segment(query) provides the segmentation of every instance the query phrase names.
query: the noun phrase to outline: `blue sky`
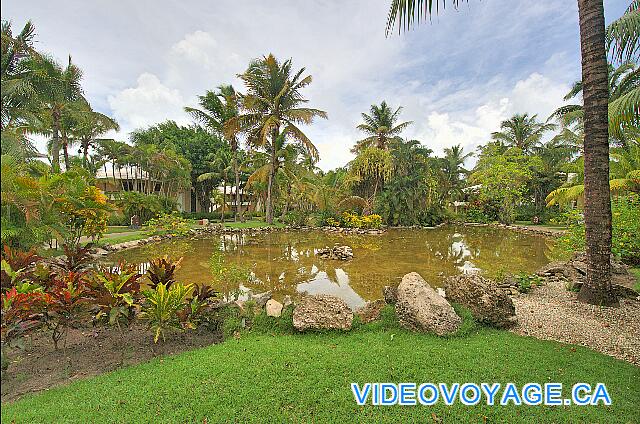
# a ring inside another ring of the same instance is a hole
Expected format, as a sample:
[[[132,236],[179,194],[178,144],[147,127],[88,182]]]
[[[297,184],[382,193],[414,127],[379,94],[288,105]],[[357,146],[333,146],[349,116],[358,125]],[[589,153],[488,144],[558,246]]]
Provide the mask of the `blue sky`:
[[[392,105],[405,107],[401,118],[415,122],[404,135],[420,140],[439,154],[446,147],[460,143],[469,151],[489,139],[491,132],[497,130],[500,122],[517,112],[538,113],[544,120],[560,103],[570,84],[580,76],[579,38],[577,0],[472,0],[455,11],[452,7],[413,30],[385,38],[384,30],[389,1],[376,0],[242,1],[125,1],[115,0],[46,2],[42,0],[29,2],[1,1],[3,19],[11,19],[17,29],[29,18],[36,24],[40,49],[51,53],[62,61],[70,54],[84,72],[85,93],[95,108],[116,118],[123,129],[115,137],[126,141],[129,131],[171,118],[185,125],[191,121],[181,109],[186,105],[195,105],[197,95],[222,83],[231,83],[243,90],[235,75],[243,71],[250,59],[273,52],[278,58],[292,58],[295,67],[305,67],[315,80],[306,92],[312,106],[327,110],[330,119],[310,125],[305,131],[320,149],[323,170],[343,165],[352,158],[349,149],[361,136],[355,128],[371,104],[385,100]],[[622,15],[630,0],[605,0],[605,11],[608,22]]]

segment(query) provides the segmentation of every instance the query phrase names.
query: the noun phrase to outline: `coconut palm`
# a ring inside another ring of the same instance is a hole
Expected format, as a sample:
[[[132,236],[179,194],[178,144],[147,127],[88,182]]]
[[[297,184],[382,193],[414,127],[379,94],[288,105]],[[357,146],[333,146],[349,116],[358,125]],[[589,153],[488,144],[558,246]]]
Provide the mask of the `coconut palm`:
[[[361,115],[364,122],[356,127],[369,136],[365,139],[358,141],[351,151],[356,154],[364,149],[370,147],[375,147],[386,150],[391,139],[399,136],[402,131],[412,124],[412,120],[396,124],[403,107],[392,110],[384,100],[380,105],[371,105],[369,114],[363,112]]]
[[[445,155],[442,162],[442,170],[444,173],[444,181],[446,184],[444,191],[445,198],[450,199],[458,197],[462,194],[462,181],[461,176],[467,174],[468,172],[464,167],[464,162],[474,154],[470,153],[464,153],[464,150],[461,145],[455,145],[450,148],[445,148],[444,151]]]
[[[87,103],[83,96],[83,92],[80,82],[82,78],[82,72],[77,66],[73,64],[70,55],[66,68],[62,67],[51,58],[44,56],[33,68],[36,89],[43,106],[41,113],[41,120],[46,125],[33,131],[51,136],[51,160],[53,172],[60,172],[60,151],[62,147],[61,133],[63,126],[64,113],[80,103]]]
[[[99,137],[109,131],[114,130],[119,130],[119,125],[114,119],[92,109],[87,103],[86,106],[75,111],[74,116],[74,125],[70,130],[71,134],[70,143],[74,144],[78,143],[80,147],[79,151],[82,155],[82,163],[85,168],[88,166],[89,149],[96,146],[99,141]]]
[[[500,127],[501,131],[492,133],[492,139],[499,142],[508,147],[515,147],[519,148],[525,153],[531,153],[533,149],[539,145],[541,139],[545,132],[555,129],[555,124],[542,123],[537,120],[537,115],[530,116],[526,113],[524,114],[515,114],[510,119],[502,121]]]
[[[609,184],[609,138],[608,105],[609,90],[605,41],[604,7],[603,0],[578,0],[581,51],[582,55],[582,75],[584,99],[584,119],[585,137],[584,146],[585,168],[585,210],[586,246],[588,267],[587,278],[578,296],[580,300],[590,303],[604,305],[617,305],[618,301],[612,289],[610,260],[611,244],[611,208]],[[398,30],[406,29],[431,15],[435,7],[436,12],[447,3],[457,7],[463,0],[440,1],[426,0],[392,0],[386,26],[387,34],[397,25]],[[631,3],[633,10],[637,10],[639,1],[635,0]]]
[[[204,124],[206,128],[223,137],[230,146],[232,154],[232,166],[235,178],[235,198],[234,221],[238,220],[240,204],[240,177],[238,161],[238,155],[239,145],[237,135],[233,132],[229,132],[225,133],[224,129],[231,119],[237,117],[239,112],[239,98],[233,86],[229,85],[222,85],[214,92],[208,90],[204,96],[199,96],[199,104],[201,109],[185,107],[185,111],[189,113],[194,119]]]
[[[277,156],[278,149],[276,140],[282,136],[285,144],[290,141],[299,144],[313,158],[318,159],[318,151],[311,141],[298,126],[312,123],[315,118],[328,118],[325,111],[302,106],[309,101],[303,97],[301,90],[313,81],[310,75],[303,77],[305,68],[293,72],[291,59],[280,63],[271,53],[269,55],[251,62],[247,70],[239,76],[247,88],[247,93],[241,96],[242,113],[237,118],[232,118],[226,126],[226,134],[233,135],[243,131],[247,136],[247,140],[250,145],[265,149],[270,155],[270,167],[268,177],[266,207],[266,221],[273,224],[273,186],[279,162]]]
[[[33,62],[40,57],[33,47],[35,29],[31,22],[27,22],[19,33],[14,35],[9,21],[2,20],[1,29],[1,57],[0,64],[1,84],[0,91],[1,107],[0,128],[3,154],[11,154],[16,157],[24,158],[36,156],[36,149],[25,135],[25,129],[37,121],[36,113],[40,105],[33,83],[33,75],[31,71]]]

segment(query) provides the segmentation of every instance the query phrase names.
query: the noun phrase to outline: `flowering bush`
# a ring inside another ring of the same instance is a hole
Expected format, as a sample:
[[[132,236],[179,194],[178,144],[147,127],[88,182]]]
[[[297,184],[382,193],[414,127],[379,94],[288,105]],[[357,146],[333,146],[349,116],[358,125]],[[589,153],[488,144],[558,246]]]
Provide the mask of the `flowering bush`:
[[[147,229],[146,233],[150,235],[164,235],[183,236],[188,234],[190,230],[187,220],[183,218],[176,212],[169,214],[162,214],[158,217],[147,222]]]
[[[346,211],[342,214],[341,219],[341,226],[348,228],[376,229],[382,227],[382,220],[381,216],[376,214],[366,215],[359,215],[355,213]]]

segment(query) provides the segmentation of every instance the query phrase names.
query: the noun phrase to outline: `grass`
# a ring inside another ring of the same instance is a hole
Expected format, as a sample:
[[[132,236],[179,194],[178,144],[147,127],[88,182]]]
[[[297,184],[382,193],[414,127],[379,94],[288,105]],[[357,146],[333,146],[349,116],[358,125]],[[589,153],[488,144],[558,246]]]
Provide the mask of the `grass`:
[[[141,231],[132,234],[127,235],[104,238],[100,240],[95,244],[99,246],[113,245],[125,242],[143,239],[149,237],[145,232]]]
[[[107,229],[106,234],[126,233],[131,232],[138,231],[126,226],[109,226]]]
[[[362,326],[358,325],[349,333],[332,332],[303,334],[292,334],[290,321],[278,320],[261,315],[255,319],[253,331],[219,344],[127,368],[26,397],[16,402],[2,405],[2,422],[337,422],[433,422],[435,417],[447,422],[624,422],[637,420],[637,406],[640,401],[640,368],[580,347],[522,337],[508,332],[477,327],[467,319],[460,335],[445,338],[407,332],[398,328],[391,308],[387,308],[383,321]],[[530,382],[562,382],[566,392],[576,382],[605,383],[613,402],[612,406],[464,406],[458,402],[451,407],[438,402],[435,406],[356,406],[350,388],[351,382],[432,382],[437,383],[492,382],[524,384]]]

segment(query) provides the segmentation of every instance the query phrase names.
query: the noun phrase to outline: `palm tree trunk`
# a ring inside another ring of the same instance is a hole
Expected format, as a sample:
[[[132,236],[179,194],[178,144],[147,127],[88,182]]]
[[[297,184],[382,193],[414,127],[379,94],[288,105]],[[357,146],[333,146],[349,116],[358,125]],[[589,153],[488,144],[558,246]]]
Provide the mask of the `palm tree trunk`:
[[[223,197],[221,215],[221,222],[224,223],[225,221],[226,198],[227,191],[226,180],[227,179],[223,179]]]
[[[52,113],[53,122],[52,131],[52,145],[51,149],[52,159],[52,170],[55,174],[60,172],[60,137],[59,130],[60,132],[60,127],[59,123],[60,115],[58,111],[54,110]]]
[[[238,152],[236,147],[233,152],[233,164],[235,180],[235,205],[234,218],[234,222],[238,222],[238,216],[240,212],[240,192],[239,194],[240,186],[240,180],[239,173],[237,156]]]
[[[271,149],[270,168],[269,173],[267,190],[266,209],[265,216],[266,214],[266,222],[269,224],[273,224],[273,200],[272,196],[273,184],[275,180],[276,162],[277,161],[276,152],[277,147],[276,145],[278,133],[278,129],[274,129],[272,136],[271,145]]]
[[[586,280],[578,295],[579,300],[593,304],[610,306],[617,305],[618,301],[612,289],[610,260],[612,236],[612,222],[609,181],[608,99],[608,72],[605,45],[605,25],[603,0],[578,0],[582,62],[583,97],[584,103],[584,169],[585,203],[584,208],[586,235],[587,275]]]
[[[83,165],[86,169],[88,166],[88,150],[90,142],[90,140],[88,139],[84,139],[80,142],[82,143],[83,157]]]
[[[68,149],[68,142],[66,141],[66,137],[64,137],[63,140],[62,144],[64,160],[65,164],[65,171],[69,170],[70,168],[70,163]]]

